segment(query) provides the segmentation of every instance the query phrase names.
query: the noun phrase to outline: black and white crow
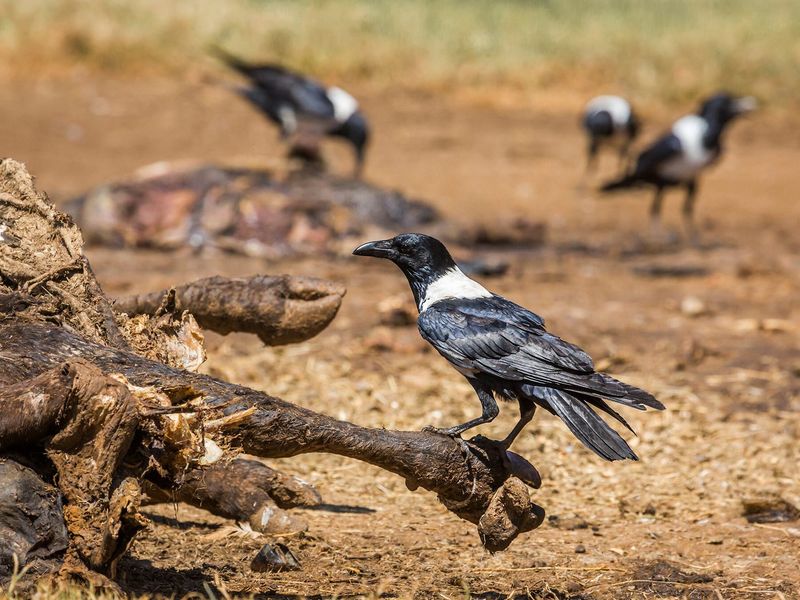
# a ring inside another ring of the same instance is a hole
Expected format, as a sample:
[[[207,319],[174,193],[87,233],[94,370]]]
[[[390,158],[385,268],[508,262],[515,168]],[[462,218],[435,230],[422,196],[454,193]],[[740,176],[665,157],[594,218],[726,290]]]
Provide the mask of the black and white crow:
[[[249,79],[250,86],[236,88],[237,92],[253,104],[271,120],[278,125],[284,138],[302,138],[306,149],[298,150],[297,154],[311,158],[318,158],[317,146],[321,137],[328,136],[343,138],[352,145],[355,155],[355,175],[359,176],[362,170],[370,134],[368,123],[355,98],[341,88],[335,87],[325,87],[316,81],[278,65],[272,64],[252,65],[216,47],[214,52],[229,66]]]
[[[588,151],[586,167],[587,172],[593,170],[599,149],[604,146],[617,146],[619,153],[620,163],[624,164],[627,159],[630,147],[639,132],[639,122],[629,102],[622,97],[611,95],[602,95],[591,100],[586,106],[584,110],[582,123],[588,137]]]
[[[477,394],[482,406],[482,416],[441,432],[454,437],[478,425],[492,421],[500,411],[494,397],[519,401],[520,419],[502,443],[507,449],[532,417],[537,405],[560,417],[575,436],[590,449],[606,460],[638,459],[622,437],[594,412],[593,407],[607,413],[631,430],[626,421],[604,401],[609,400],[641,410],[665,408],[652,395],[595,370],[592,360],[583,350],[547,332],[542,318],[530,311],[489,291],[462,273],[443,244],[435,238],[415,233],[406,233],[387,240],[369,242],[354,249],[355,255],[385,258],[395,263],[407,277],[419,311],[418,327],[422,337],[467,378]]]
[[[738,116],[755,109],[756,101],[751,97],[736,98],[727,93],[717,93],[703,102],[697,114],[684,116],[673,124],[672,129],[643,151],[639,156],[633,170],[619,179],[605,184],[600,190],[606,192],[647,184],[655,186],[655,195],[650,209],[651,223],[654,228],[660,227],[660,215],[664,188],[675,186],[686,186],[686,196],[682,210],[686,232],[692,240],[696,239],[693,216],[699,173],[718,159],[722,150],[721,137],[727,125]]]

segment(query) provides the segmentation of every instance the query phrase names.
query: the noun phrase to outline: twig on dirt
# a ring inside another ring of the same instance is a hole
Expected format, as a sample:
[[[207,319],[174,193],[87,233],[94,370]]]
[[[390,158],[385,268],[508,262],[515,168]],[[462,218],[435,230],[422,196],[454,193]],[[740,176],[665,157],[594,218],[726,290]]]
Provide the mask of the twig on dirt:
[[[13,598],[15,589],[18,584],[25,574],[31,567],[30,563],[21,567],[18,555],[14,552],[13,557],[13,570],[5,592],[9,598]]]
[[[665,579],[661,580],[643,579],[630,579],[630,580],[602,583],[589,586],[585,588],[585,591],[601,588],[611,588],[620,587],[633,584],[647,584],[662,585],[679,586],[703,590],[711,590],[715,591],[720,590],[734,590],[738,592],[745,592],[759,594],[773,594],[778,593],[778,590],[770,589],[763,589],[743,588],[735,586],[711,587],[702,583],[690,582],[683,582]]]
[[[141,418],[150,418],[173,414],[184,414],[182,415],[193,414],[199,412],[196,408],[185,404],[182,405],[165,407],[148,408],[138,411]]]
[[[792,533],[785,529],[776,526],[772,526],[761,523],[752,523],[751,525],[758,528],[767,529],[781,532],[790,537],[796,537]]]
[[[49,220],[50,216],[46,212],[36,205],[18,200],[12,196],[4,192],[0,192],[0,203],[11,206],[19,210],[35,214]]]
[[[36,276],[36,273],[29,268],[26,264],[5,256],[0,256],[0,270],[5,278],[11,280],[16,284],[20,284]]]
[[[24,292],[31,293],[40,285],[45,282],[71,274],[80,271],[83,267],[83,262],[79,259],[65,265],[59,267],[41,275],[34,277],[23,284],[22,289]]]
[[[80,322],[81,326],[86,330],[94,329],[94,325],[83,309],[82,304],[75,296],[68,292],[61,286],[52,281],[45,281],[44,287],[72,309],[76,319]]]
[[[626,572],[626,570],[605,565],[599,565],[601,566],[583,567],[545,566],[523,567],[508,567],[482,568],[472,569],[471,572],[515,572],[538,571],[546,571],[550,570],[563,571],[581,571],[620,572]]]

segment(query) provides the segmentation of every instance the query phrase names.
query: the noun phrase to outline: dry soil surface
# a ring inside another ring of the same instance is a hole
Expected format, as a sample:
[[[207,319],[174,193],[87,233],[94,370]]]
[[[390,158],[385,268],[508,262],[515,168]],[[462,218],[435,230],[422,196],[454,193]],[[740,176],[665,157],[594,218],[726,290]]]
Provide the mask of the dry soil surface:
[[[527,106],[497,107],[439,93],[362,91],[360,95],[376,131],[366,176],[372,181],[432,200],[450,218],[473,222],[515,214],[548,223],[549,241],[542,249],[502,254],[512,264],[507,276],[482,283],[543,315],[551,331],[586,348],[601,367],[656,394],[668,407],[663,413],[625,412],[639,437],[628,436],[641,461],[609,464],[583,449],[556,418],[539,413],[513,448],[537,465],[545,481],[533,498],[548,511],[549,522],[493,557],[481,548],[474,526],[449,514],[430,493],[407,491],[401,479],[375,468],[336,456],[308,455],[272,463],[317,485],[328,507],[297,512],[309,523],[309,531],[283,540],[300,558],[303,570],[276,574],[251,573],[248,562],[269,538],[250,536],[230,523],[183,505],[148,508],[154,525],[139,537],[119,570],[122,584],[130,592],[175,595],[212,589],[271,598],[376,596],[430,598],[656,598],[800,598],[800,522],[749,524],[742,516],[743,500],[780,497],[800,507],[800,204],[797,200],[800,145],[794,124],[776,121],[765,111],[733,126],[721,164],[702,181],[698,210],[703,242],[699,249],[680,244],[652,244],[646,230],[647,192],[599,200],[582,179],[583,149],[574,102],[547,93]],[[479,406],[468,384],[421,342],[414,326],[387,329],[379,325],[376,303],[390,296],[410,297],[405,280],[391,264],[355,257],[298,259],[276,263],[226,256],[88,249],[89,257],[109,294],[147,291],[211,274],[289,273],[321,276],[344,282],[349,290],[340,314],[326,332],[303,344],[265,349],[255,338],[210,336],[207,372],[278,395],[295,403],[365,425],[404,428],[454,424],[478,414]],[[282,161],[275,131],[225,91],[207,83],[146,79],[105,80],[80,72],[62,81],[12,81],[0,87],[0,153],[25,161],[41,187],[58,200],[157,160],[195,159],[275,165]],[[503,437],[516,419],[516,407],[504,404],[500,418],[480,432]],[[678,231],[678,193],[666,201],[667,226]],[[669,119],[653,115],[642,139],[646,141],[664,128]],[[333,144],[333,169],[348,169],[348,152]],[[607,155],[600,168],[610,175],[616,163]]]

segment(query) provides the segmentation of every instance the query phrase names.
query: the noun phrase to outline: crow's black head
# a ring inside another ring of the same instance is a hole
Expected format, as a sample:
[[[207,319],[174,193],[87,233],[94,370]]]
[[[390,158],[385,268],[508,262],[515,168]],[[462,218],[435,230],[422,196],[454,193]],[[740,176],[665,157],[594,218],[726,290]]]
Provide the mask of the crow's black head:
[[[446,248],[439,240],[423,234],[415,233],[404,233],[390,239],[370,242],[363,244],[354,250],[353,254],[361,256],[371,256],[391,260],[400,268],[413,285],[425,285],[439,278],[446,272],[455,268],[456,264]]]
[[[723,124],[727,123],[738,116],[751,111],[757,107],[757,101],[751,96],[737,98],[730,94],[725,92],[720,92],[705,100],[697,113],[708,121]]]
[[[332,135],[346,139],[352,144],[354,150],[356,163],[355,172],[356,176],[360,176],[364,164],[366,148],[368,144],[370,136],[370,131],[368,123],[362,112],[356,111],[343,123],[330,133]]]
[[[583,125],[587,132],[593,137],[610,137],[614,132],[614,125],[611,114],[606,110],[600,110],[591,112],[585,115]]]

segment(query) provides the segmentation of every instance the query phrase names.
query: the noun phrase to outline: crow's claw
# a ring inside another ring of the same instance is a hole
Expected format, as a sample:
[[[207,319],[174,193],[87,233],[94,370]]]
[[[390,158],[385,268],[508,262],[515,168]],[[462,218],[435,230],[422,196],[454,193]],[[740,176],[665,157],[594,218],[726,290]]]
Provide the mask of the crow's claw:
[[[423,427],[422,431],[427,432],[443,435],[454,438],[460,438],[460,433],[461,433],[457,427],[447,428],[438,428],[430,425]]]

